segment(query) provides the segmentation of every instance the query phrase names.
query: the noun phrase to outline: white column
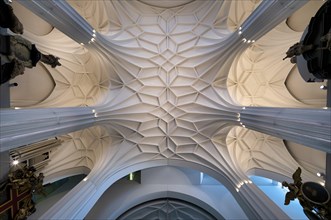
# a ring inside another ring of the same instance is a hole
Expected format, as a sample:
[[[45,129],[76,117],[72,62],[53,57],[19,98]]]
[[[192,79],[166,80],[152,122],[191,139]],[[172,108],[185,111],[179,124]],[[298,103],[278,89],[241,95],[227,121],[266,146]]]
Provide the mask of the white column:
[[[260,4],[254,11],[245,21],[241,26],[242,36],[249,40],[257,40],[265,34],[287,18],[304,5],[310,0],[263,0]]]
[[[62,0],[54,0],[56,1],[48,0],[28,0],[18,0],[18,2],[46,21],[71,38],[77,42],[86,44],[90,41],[94,34],[92,26],[71,7],[66,1]]]
[[[278,108],[256,107],[244,107],[240,114],[240,124],[247,128],[274,136],[297,143],[330,153],[331,151],[331,109],[312,109],[290,108]]]
[[[17,147],[59,135],[83,129],[94,125],[95,121],[95,111],[89,107],[73,107],[71,108],[29,109],[8,109],[0,110],[0,152],[6,151]]]

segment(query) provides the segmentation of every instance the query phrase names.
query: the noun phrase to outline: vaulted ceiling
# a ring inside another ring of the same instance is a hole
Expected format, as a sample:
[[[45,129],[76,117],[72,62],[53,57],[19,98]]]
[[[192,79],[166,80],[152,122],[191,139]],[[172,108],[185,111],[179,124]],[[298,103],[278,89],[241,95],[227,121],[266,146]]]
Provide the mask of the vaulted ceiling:
[[[282,59],[288,47],[300,40],[303,29],[324,1],[310,1],[301,9],[304,13],[297,13],[282,22],[259,40],[249,42],[249,48],[238,54],[222,49],[229,38],[261,2],[256,0],[230,1],[197,1],[191,0],[169,1],[143,0],[137,1],[69,1],[69,4],[94,27],[96,31],[112,44],[113,50],[105,56],[74,41],[61,32],[33,14],[17,3],[12,4],[25,28],[24,36],[36,44],[41,51],[59,56],[62,66],[55,69],[39,64],[38,71],[30,70],[16,80],[21,86],[11,89],[13,107],[42,107],[105,106],[113,112],[109,117],[111,123],[62,136],[64,152],[60,149],[52,153],[53,161],[45,169],[45,173],[54,180],[70,174],[64,172],[79,167],[84,167],[92,170],[95,163],[106,148],[118,149],[126,145],[134,146],[135,150],[122,157],[113,154],[114,160],[123,164],[132,159],[144,156],[143,160],[171,158],[206,163],[229,174],[232,169],[245,173],[255,169],[270,171],[289,177],[298,166],[304,167],[304,177],[312,179],[317,171],[325,170],[325,154],[315,150],[310,150],[311,158],[304,157],[304,152],[293,150],[306,148],[276,138],[240,127],[230,127],[226,120],[226,112],[222,120],[213,116],[239,106],[253,106],[319,108],[325,106],[326,94],[316,83],[308,85],[300,77],[296,66]],[[39,84],[48,84],[47,88],[27,87],[29,80]],[[38,78],[37,74],[44,74],[50,77]],[[43,96],[30,96],[34,94],[48,94]]]

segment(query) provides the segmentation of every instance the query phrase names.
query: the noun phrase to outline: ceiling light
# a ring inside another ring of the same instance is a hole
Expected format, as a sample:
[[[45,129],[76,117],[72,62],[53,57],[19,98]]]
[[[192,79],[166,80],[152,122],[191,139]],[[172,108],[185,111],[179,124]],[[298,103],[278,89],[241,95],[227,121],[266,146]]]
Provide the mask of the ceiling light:
[[[242,31],[239,31],[238,34],[241,35],[242,33]]]
[[[88,179],[86,176],[83,180],[83,181],[87,181]]]
[[[20,162],[18,160],[14,160],[12,163],[14,165],[16,165]]]
[[[321,85],[320,88],[322,90],[327,90],[327,86],[323,85]]]

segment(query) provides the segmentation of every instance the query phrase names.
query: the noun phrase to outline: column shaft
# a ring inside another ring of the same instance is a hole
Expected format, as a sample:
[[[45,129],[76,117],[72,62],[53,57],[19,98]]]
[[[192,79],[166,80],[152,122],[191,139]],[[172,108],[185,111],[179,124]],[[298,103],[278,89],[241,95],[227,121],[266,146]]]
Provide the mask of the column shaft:
[[[287,18],[304,5],[310,0],[273,0],[271,1],[267,0],[263,0],[260,4],[254,11],[245,21],[241,26],[242,36],[249,40],[257,40],[265,34]]]
[[[55,0],[56,1],[49,0],[45,0],[41,1],[37,0],[32,0],[28,1],[24,0],[18,0],[18,2],[46,21],[68,36],[74,40],[79,43],[83,43],[85,44],[89,42],[93,36],[93,29],[91,25],[82,17],[65,1],[61,1]]]
[[[75,107],[71,108],[63,108],[41,109],[17,109],[19,110],[10,109],[0,110],[0,119],[1,123],[0,128],[0,152],[12,149],[16,147],[35,142],[40,140],[75,131],[94,125],[95,121],[95,114],[92,108],[88,107]]]
[[[285,140],[291,141],[323,151],[330,153],[331,151],[331,109],[316,109],[276,108],[254,107],[244,107],[240,114],[240,122],[246,127],[250,129],[264,133],[281,138]]]

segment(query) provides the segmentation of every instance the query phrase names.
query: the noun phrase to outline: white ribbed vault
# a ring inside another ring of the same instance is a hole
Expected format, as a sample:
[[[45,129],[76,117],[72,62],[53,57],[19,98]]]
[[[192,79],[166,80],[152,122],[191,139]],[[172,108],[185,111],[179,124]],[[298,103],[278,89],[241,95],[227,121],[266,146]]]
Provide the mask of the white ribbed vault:
[[[134,1],[70,1],[69,4],[95,29],[95,33],[88,29],[89,25],[74,19],[61,23],[61,13],[52,18],[56,28],[43,36],[38,36],[26,29],[25,35],[43,51],[57,55],[61,58],[62,66],[54,70],[48,69],[56,84],[49,97],[34,107],[50,107],[89,106],[68,110],[70,116],[58,114],[55,109],[47,126],[67,131],[70,123],[80,128],[96,125],[101,125],[61,136],[65,141],[62,148],[53,153],[53,160],[45,170],[49,181],[80,172],[77,168],[92,170],[88,176],[91,181],[82,182],[59,203],[46,213],[44,217],[64,218],[68,217],[83,218],[106,189],[118,179],[130,172],[145,168],[170,164],[181,166],[193,166],[199,170],[209,171],[233,193],[242,192],[234,195],[245,209],[249,217],[286,216],[276,210],[263,211],[269,207],[254,185],[248,183],[247,171],[257,168],[289,177],[299,164],[290,154],[281,139],[238,127],[244,111],[239,105],[297,107],[308,107],[306,103],[292,96],[285,84],[288,75],[294,65],[281,60],[287,47],[301,35],[289,29],[284,21],[272,31],[271,29],[282,20],[273,14],[272,24],[255,24],[254,16],[243,28],[253,26],[252,30],[248,28],[244,37],[239,34],[238,29],[261,1],[200,1],[180,0],[177,5],[172,1],[165,1],[158,7],[148,0]],[[66,3],[50,3],[51,8],[68,10]],[[249,36],[257,42],[244,43],[241,38]],[[304,178],[315,179],[310,172],[304,170]],[[274,7],[271,2],[264,2],[266,9]],[[255,17],[266,16],[261,8]],[[76,110],[78,121],[70,121]],[[258,38],[270,30],[268,34],[258,42]],[[74,33],[74,28],[81,29],[81,33]],[[81,189],[85,194],[77,198]],[[254,202],[250,201],[254,194],[257,198]],[[82,123],[78,116],[85,117]],[[82,205],[82,200],[91,202]],[[64,205],[71,209],[62,210]],[[72,39],[63,34],[68,34]]]

